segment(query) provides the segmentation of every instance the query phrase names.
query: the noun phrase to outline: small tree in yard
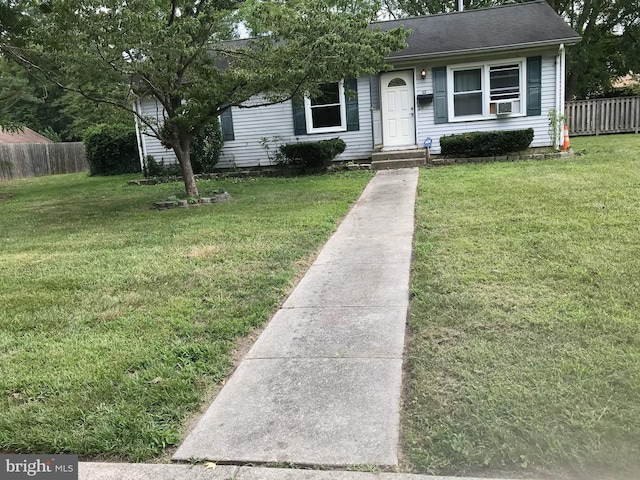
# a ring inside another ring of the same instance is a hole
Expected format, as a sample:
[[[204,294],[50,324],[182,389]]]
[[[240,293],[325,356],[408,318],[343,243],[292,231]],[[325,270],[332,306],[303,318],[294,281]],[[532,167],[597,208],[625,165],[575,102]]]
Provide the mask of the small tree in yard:
[[[0,53],[16,61],[32,73],[94,101],[114,105],[130,111],[144,124],[148,132],[174,151],[181,167],[187,196],[198,197],[191,161],[191,145],[200,130],[232,106],[241,106],[249,99],[260,94],[261,105],[285,101],[297,94],[316,94],[320,83],[359,76],[384,70],[384,55],[404,48],[406,32],[401,29],[384,32],[368,27],[379,6],[364,0],[345,2],[334,0],[57,0],[42,3],[30,0],[15,0],[12,5],[33,19],[32,27],[18,36],[0,36]],[[164,120],[160,122],[144,117],[132,107],[135,97],[154,97],[164,108]],[[252,39],[232,42],[235,27],[242,23],[253,35]]]

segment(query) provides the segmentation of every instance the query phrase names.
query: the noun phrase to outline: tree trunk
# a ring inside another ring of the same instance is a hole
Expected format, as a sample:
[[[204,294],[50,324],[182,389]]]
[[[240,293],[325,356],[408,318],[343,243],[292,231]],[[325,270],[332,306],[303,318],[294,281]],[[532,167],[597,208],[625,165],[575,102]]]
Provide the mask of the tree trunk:
[[[576,72],[577,68],[574,67],[568,71],[566,78],[565,91],[565,98],[568,100],[573,100],[577,98],[576,93],[578,82],[578,72]]]
[[[199,198],[199,193],[196,184],[193,170],[190,158],[190,149],[187,149],[184,153],[184,157],[181,163],[183,179],[186,193],[188,197]]]
[[[199,198],[199,193],[196,184],[192,164],[191,165],[190,153],[191,139],[182,139],[180,142],[180,146],[174,146],[174,152],[175,152],[181,167],[184,185],[185,185],[185,190],[188,197]]]

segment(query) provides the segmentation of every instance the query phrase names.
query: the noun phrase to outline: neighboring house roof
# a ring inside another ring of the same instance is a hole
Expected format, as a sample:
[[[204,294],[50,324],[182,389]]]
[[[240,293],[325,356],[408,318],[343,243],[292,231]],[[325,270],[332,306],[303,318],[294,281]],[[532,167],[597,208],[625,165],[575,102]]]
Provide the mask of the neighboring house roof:
[[[24,129],[20,132],[11,132],[0,129],[0,144],[13,143],[33,144],[38,143],[53,143],[51,140],[24,126]]]
[[[499,7],[409,18],[373,23],[372,27],[379,27],[384,31],[401,26],[412,31],[407,39],[408,47],[401,51],[393,53],[387,57],[390,61],[413,58],[439,57],[460,54],[468,54],[477,52],[503,50],[561,44],[573,44],[580,41],[580,36],[543,0],[538,0]]]
[[[620,77],[611,85],[615,88],[622,88],[635,85],[640,84],[640,74],[635,74],[631,72],[625,76]]]

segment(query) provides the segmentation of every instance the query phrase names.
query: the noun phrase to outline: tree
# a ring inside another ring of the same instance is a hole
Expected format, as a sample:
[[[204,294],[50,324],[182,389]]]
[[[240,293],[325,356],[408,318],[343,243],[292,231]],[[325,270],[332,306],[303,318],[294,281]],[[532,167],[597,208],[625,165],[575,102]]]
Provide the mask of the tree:
[[[0,130],[19,131],[23,125],[12,118],[7,114],[20,102],[35,104],[38,100],[31,90],[28,79],[20,72],[12,71],[12,66],[5,61],[0,54]],[[0,42],[16,41],[15,31],[24,32],[28,26],[24,16],[20,13],[13,0],[0,0]]]
[[[413,16],[454,12],[458,10],[458,0],[397,0],[397,8],[406,15]],[[507,0],[463,0],[463,5],[465,10],[491,7],[506,3],[514,3]]]
[[[35,77],[13,63],[8,62],[5,58],[0,57],[0,125],[20,127],[26,126],[56,141],[77,141],[81,139],[85,130],[89,127],[100,123],[123,124],[131,125],[132,115],[116,107],[89,101],[74,92],[66,91],[54,84]]]
[[[198,196],[190,158],[191,143],[200,130],[232,106],[244,106],[250,98],[259,98],[259,105],[281,102],[296,95],[318,93],[318,84],[343,78],[353,78],[384,69],[384,57],[391,52],[404,48],[406,33],[401,29],[385,32],[368,28],[379,6],[365,2],[353,1],[342,4],[325,0],[54,0],[31,15],[37,18],[32,27],[16,41],[1,41],[0,52],[18,63],[30,72],[97,103],[112,105],[136,115],[149,132],[174,151],[181,167],[187,195]],[[161,124],[141,115],[131,106],[135,97],[153,97],[163,106],[165,118]],[[236,27],[241,22],[255,35],[253,39],[231,41]],[[23,7],[33,7],[29,0],[15,1]]]
[[[585,98],[595,95],[599,95],[611,89],[612,79],[626,74],[630,71],[638,71],[640,64],[638,53],[640,49],[640,0],[618,0],[614,1],[592,0],[577,1],[559,0],[546,0],[557,12],[565,17],[573,29],[582,36],[582,42],[568,51],[567,66],[567,98]]]

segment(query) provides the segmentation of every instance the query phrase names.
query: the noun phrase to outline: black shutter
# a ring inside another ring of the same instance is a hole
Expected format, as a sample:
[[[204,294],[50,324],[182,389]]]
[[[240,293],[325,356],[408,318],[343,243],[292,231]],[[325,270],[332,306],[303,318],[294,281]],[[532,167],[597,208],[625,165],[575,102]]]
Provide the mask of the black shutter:
[[[527,116],[537,116],[542,114],[541,107],[541,74],[542,60],[541,56],[527,57]]]
[[[447,92],[447,74],[446,67],[437,67],[432,69],[433,81],[434,107],[434,123],[448,123]]]
[[[305,110],[304,100],[302,96],[297,96],[292,99],[293,118],[294,128],[294,135],[307,135],[306,125]]]
[[[231,107],[228,107],[220,116],[220,123],[223,139],[226,141],[235,139],[234,134],[233,122],[232,115]]]
[[[346,82],[346,87],[349,92],[346,95],[346,109],[347,131],[359,131],[359,112],[358,107],[357,84],[357,79],[351,79]]]

